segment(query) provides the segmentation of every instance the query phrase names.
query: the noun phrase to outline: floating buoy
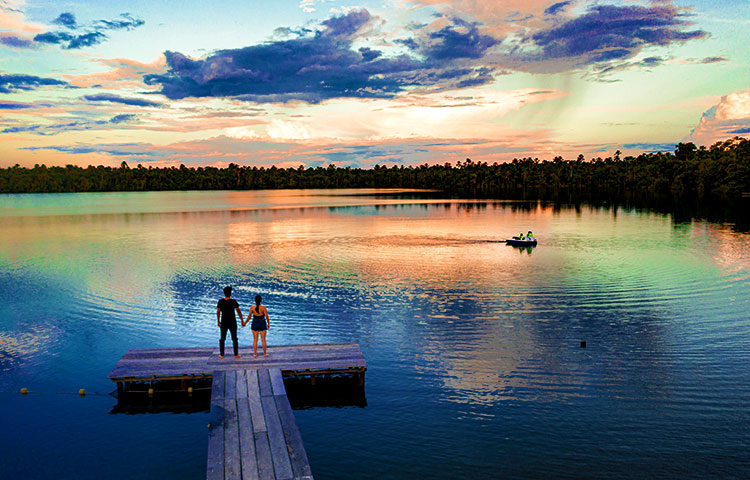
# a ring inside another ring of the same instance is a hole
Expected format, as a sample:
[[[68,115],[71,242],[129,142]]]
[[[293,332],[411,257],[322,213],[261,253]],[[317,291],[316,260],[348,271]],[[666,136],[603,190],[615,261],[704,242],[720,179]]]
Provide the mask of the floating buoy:
[[[187,390],[188,394],[192,394],[193,392],[193,387],[188,387]]]
[[[28,393],[28,389],[25,387],[24,387],[20,389],[20,393],[23,395],[26,395]]]
[[[154,390],[153,388],[149,388],[148,390],[148,394],[149,396],[153,396]]]
[[[586,341],[581,341],[580,343],[580,347],[582,348],[586,348]]]
[[[78,390],[80,391],[78,392],[80,396],[85,396],[86,392],[84,391],[86,390],[82,388]]]

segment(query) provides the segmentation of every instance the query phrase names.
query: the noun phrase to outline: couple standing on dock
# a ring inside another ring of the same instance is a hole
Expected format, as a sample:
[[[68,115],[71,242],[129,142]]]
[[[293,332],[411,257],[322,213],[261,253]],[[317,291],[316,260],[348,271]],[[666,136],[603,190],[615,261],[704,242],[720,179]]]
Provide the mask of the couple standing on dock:
[[[217,310],[217,321],[221,334],[219,343],[220,347],[220,353],[219,358],[224,359],[225,343],[227,331],[230,331],[233,344],[234,358],[240,358],[238,350],[237,323],[236,321],[235,310],[239,316],[243,328],[249,321],[252,314],[252,321],[251,328],[253,336],[253,356],[257,359],[257,353],[258,337],[260,336],[262,343],[263,356],[267,358],[266,337],[267,330],[270,328],[270,319],[266,307],[261,305],[261,295],[256,295],[255,300],[256,305],[252,307],[248,313],[247,321],[244,319],[238,303],[231,297],[232,291],[232,287],[224,287],[224,294],[226,296],[218,301]]]

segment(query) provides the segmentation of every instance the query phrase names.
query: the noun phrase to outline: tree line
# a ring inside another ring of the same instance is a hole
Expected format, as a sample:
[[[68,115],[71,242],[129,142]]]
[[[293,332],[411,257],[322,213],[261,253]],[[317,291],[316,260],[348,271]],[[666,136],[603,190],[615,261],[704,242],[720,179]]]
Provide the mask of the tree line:
[[[551,160],[524,158],[505,163],[474,162],[470,159],[452,164],[363,168],[337,167],[283,168],[230,165],[226,168],[206,167],[145,167],[139,164],[133,169],[124,161],[120,167],[98,166],[81,167],[70,165],[63,167],[39,165],[29,168],[17,166],[0,169],[0,192],[5,193],[141,191],[190,190],[304,189],[311,188],[407,188],[434,189],[456,196],[520,198],[550,198],[564,191],[580,195],[592,195],[640,193],[658,195],[695,195],[708,198],[735,198],[750,191],[750,140],[737,137],[707,147],[697,147],[692,143],[679,143],[673,153],[646,153],[622,158],[619,150],[612,157],[587,159],[581,154],[574,160],[566,160],[559,156]]]

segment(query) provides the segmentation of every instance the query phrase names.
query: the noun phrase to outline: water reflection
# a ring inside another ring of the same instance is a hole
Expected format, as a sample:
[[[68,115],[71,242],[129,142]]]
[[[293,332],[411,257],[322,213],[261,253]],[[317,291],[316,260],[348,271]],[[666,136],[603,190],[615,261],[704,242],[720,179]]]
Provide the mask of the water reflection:
[[[616,457],[627,466],[645,447],[661,453],[670,448],[701,456],[680,440],[700,431],[727,453],[739,438],[719,431],[738,424],[734,415],[750,400],[746,311],[750,297],[750,238],[732,225],[676,218],[668,214],[610,205],[447,199],[406,192],[358,191],[210,192],[13,198],[0,209],[0,387],[10,390],[32,380],[52,388],[73,380],[111,389],[105,375],[127,348],[202,346],[216,344],[215,305],[223,286],[232,284],[244,312],[260,292],[274,320],[268,343],[359,342],[369,363],[367,408],[348,409],[346,420],[329,423],[314,418],[335,418],[334,409],[299,417],[309,454],[322,466],[343,456],[376,472],[379,444],[410,447],[404,432],[431,437],[431,450],[410,456],[429,478],[456,476],[428,466],[462,458],[484,477],[533,453],[533,472],[555,472],[581,457],[567,446],[570,425],[584,420],[591,430],[577,432],[576,444],[591,452],[602,444],[627,446]],[[534,231],[540,246],[531,249],[508,247],[502,240],[529,229]],[[629,476],[605,455],[589,460],[612,478]],[[343,453],[332,448],[345,423],[359,433]],[[458,422],[467,438],[461,445],[441,440]],[[649,431],[671,430],[676,436],[649,443]],[[240,342],[249,344],[249,330],[240,331]],[[169,444],[170,432],[165,430],[157,440]]]

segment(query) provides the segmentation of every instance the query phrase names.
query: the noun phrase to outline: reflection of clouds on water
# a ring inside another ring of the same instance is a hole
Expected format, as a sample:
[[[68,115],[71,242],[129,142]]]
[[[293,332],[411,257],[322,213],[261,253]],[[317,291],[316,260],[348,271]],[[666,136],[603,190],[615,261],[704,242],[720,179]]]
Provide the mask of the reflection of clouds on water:
[[[23,327],[22,331],[14,331],[8,332],[0,331],[0,371],[9,371],[15,368],[37,356],[44,355],[49,355],[53,348],[55,343],[59,342],[62,336],[62,332],[58,327],[50,325],[31,324]]]

